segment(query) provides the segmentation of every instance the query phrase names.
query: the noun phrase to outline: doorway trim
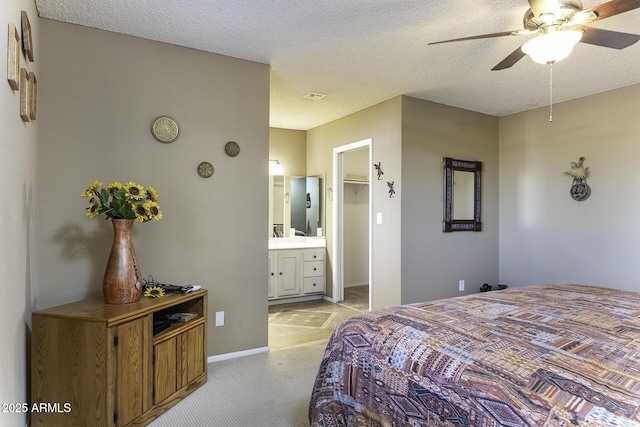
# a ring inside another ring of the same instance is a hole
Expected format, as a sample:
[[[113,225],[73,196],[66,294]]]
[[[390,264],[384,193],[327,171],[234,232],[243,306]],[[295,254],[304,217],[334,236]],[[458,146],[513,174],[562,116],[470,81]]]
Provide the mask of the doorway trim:
[[[373,195],[371,181],[371,174],[373,154],[372,151],[372,138],[368,138],[363,140],[337,147],[333,149],[333,223],[333,281],[332,296],[333,302],[339,302],[344,300],[344,198],[343,190],[344,186],[343,160],[342,156],[345,152],[365,147],[369,147],[369,160],[368,158],[369,177],[368,238],[368,264],[369,286],[369,309],[372,309],[373,293],[374,291],[372,277],[373,277],[372,258],[372,217]]]

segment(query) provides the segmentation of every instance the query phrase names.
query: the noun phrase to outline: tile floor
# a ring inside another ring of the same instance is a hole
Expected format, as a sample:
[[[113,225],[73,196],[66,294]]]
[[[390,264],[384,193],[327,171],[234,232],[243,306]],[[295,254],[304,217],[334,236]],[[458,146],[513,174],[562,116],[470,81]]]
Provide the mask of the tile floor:
[[[337,325],[342,321],[359,313],[368,311],[368,304],[369,286],[361,286],[345,288],[345,301],[335,304],[323,300],[275,305],[269,306],[269,349],[274,350],[282,349],[320,340],[328,340]]]

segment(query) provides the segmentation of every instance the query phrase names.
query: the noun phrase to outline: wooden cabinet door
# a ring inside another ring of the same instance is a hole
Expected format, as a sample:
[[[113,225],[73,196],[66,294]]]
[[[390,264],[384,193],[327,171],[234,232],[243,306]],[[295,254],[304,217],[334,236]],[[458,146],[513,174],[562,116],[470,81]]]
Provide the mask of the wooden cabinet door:
[[[285,296],[298,295],[300,292],[302,278],[301,269],[301,259],[299,251],[287,251],[278,253],[277,258],[278,269],[277,276],[277,293],[279,297]]]
[[[144,317],[117,326],[116,367],[116,391],[117,425],[122,426],[126,425],[144,412],[144,408],[150,405],[144,400],[148,392],[146,379],[148,374],[145,360],[146,355],[145,328],[148,320]]]
[[[158,404],[168,397],[200,376],[204,372],[206,363],[204,357],[204,325],[200,324],[154,346],[154,404]]]
[[[178,383],[177,356],[178,352],[177,345],[177,337],[174,337],[154,346],[154,404],[158,403],[177,391],[178,387]]]
[[[200,325],[192,328],[178,336],[181,347],[178,354],[181,359],[181,368],[180,383],[181,387],[186,385],[198,377],[203,373],[205,368],[204,353],[204,325]]]

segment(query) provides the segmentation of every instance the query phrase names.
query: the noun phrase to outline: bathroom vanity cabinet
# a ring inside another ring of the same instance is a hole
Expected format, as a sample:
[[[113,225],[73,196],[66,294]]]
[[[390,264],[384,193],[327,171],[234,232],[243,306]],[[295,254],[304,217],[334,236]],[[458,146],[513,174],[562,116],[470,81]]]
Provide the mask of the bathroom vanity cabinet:
[[[323,248],[300,248],[269,250],[268,298],[271,303],[298,301],[321,298],[325,291],[326,278],[325,255],[327,249]]]

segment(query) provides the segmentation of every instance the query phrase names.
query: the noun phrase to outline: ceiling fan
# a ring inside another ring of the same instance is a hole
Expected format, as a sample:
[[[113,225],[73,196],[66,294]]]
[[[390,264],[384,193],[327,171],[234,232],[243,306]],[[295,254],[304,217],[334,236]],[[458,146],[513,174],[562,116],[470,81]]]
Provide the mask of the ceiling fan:
[[[584,25],[636,9],[640,8],[640,0],[611,0],[594,7],[584,10],[581,0],[528,0],[530,8],[526,12],[523,19],[524,29],[460,38],[429,43],[431,45],[460,41],[507,36],[530,35],[537,35],[517,49],[495,66],[491,70],[502,70],[512,66],[528,54],[535,62],[543,64],[552,64],[568,56],[576,43],[580,41],[584,43],[617,49],[624,49],[640,40],[640,35],[594,28]]]

